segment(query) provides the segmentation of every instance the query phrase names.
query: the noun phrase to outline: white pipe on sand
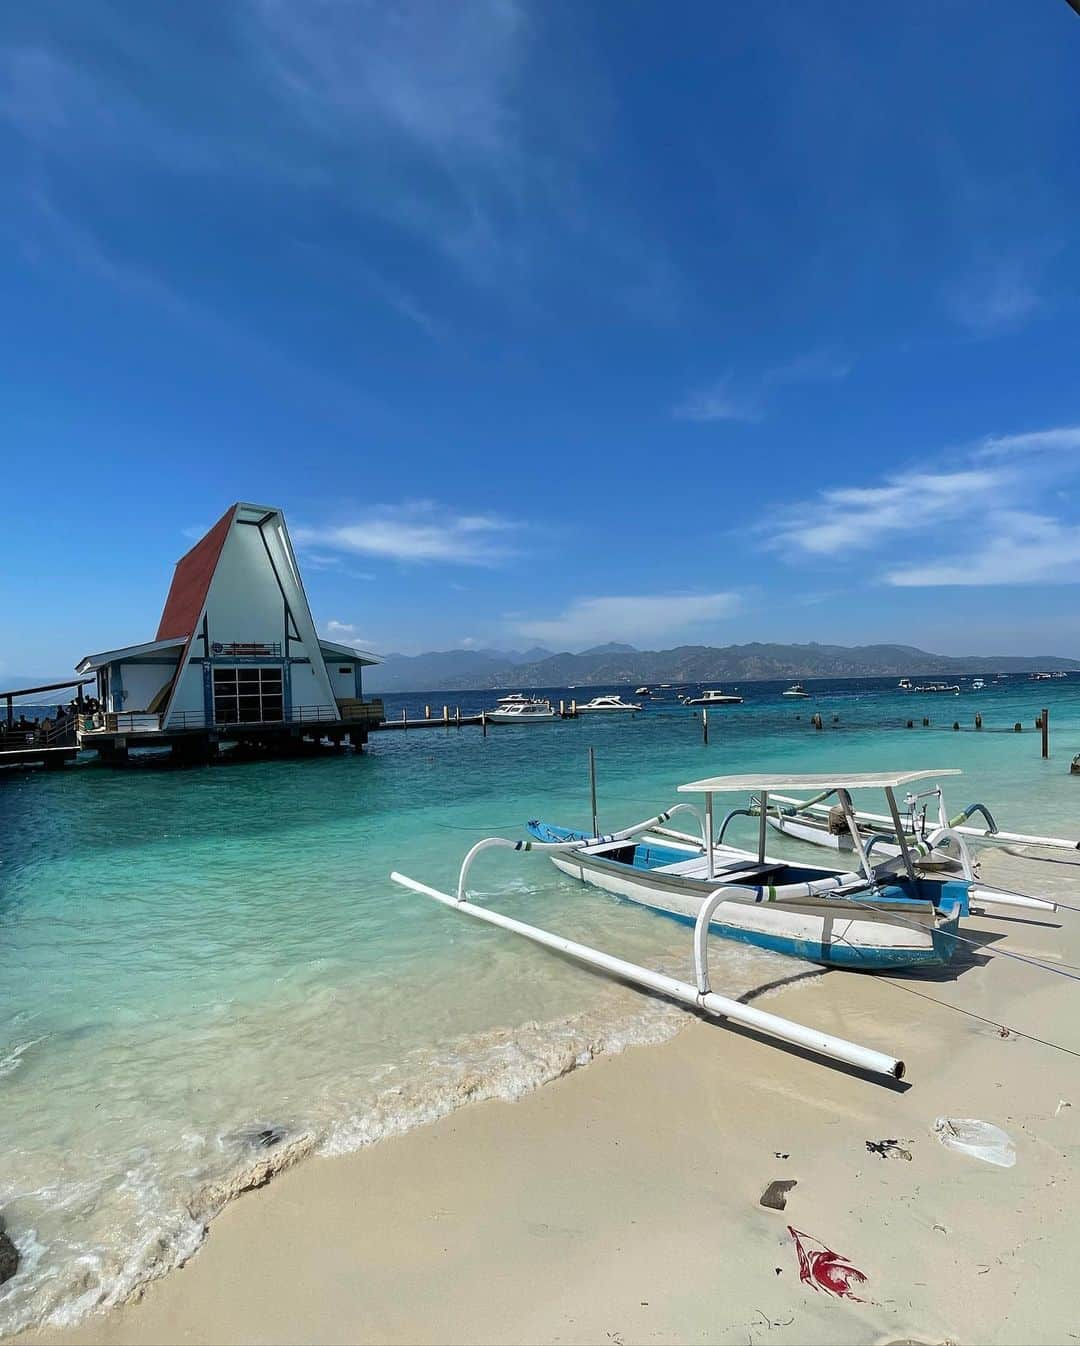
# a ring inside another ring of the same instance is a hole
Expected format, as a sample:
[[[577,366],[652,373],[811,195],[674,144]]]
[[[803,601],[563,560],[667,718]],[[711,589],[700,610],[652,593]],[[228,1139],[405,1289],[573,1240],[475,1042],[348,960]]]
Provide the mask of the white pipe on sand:
[[[804,1026],[708,991],[703,993],[692,985],[519,921],[495,911],[458,899],[394,871],[390,876],[393,881],[404,887],[481,921],[505,929],[632,983],[638,984],[689,1006],[863,1070],[897,1079],[902,1079],[906,1068],[901,1060]]]

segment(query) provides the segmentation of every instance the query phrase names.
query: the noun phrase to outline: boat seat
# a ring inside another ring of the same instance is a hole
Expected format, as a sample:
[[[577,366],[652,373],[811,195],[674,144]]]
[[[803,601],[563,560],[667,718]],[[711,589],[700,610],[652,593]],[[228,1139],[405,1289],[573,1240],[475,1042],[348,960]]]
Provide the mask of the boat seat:
[[[717,866],[713,870],[713,879],[721,882],[756,883],[765,881],[786,867],[784,863],[768,862],[762,863],[752,860],[740,860]],[[707,879],[707,861],[703,855],[692,859],[660,867],[655,872],[699,879]]]

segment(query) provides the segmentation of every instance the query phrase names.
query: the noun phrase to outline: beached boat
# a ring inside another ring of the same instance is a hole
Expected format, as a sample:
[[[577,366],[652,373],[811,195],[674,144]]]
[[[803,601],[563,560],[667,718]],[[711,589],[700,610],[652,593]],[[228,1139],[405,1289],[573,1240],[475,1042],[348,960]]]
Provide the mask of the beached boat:
[[[862,845],[892,858],[901,854],[897,836],[901,833],[918,869],[961,870],[969,880],[978,872],[969,850],[972,843],[1038,847],[1074,852],[1080,849],[1080,843],[1073,839],[1000,830],[987,804],[971,803],[950,819],[940,784],[926,790],[908,794],[894,816],[856,809],[850,819],[826,802],[827,792],[805,799],[772,792],[765,804],[766,821],[771,828],[793,838],[838,851],[852,851],[857,848],[851,825],[853,820]],[[992,890],[1012,894],[980,885],[974,895],[989,900]],[[750,813],[756,817],[761,807],[761,800],[751,800]],[[981,815],[986,827],[970,826],[970,820]],[[941,776],[959,773],[941,771],[934,774]],[[1034,899],[1036,906],[1042,908],[1042,899]],[[1011,905],[1030,905],[1025,900]]]
[[[974,899],[984,904],[1057,910],[1053,902],[976,885],[965,843],[957,842],[965,863],[963,878],[934,879],[919,874],[903,834],[894,789],[955,770],[837,776],[753,775],[705,779],[679,787],[681,792],[704,796],[705,810],[684,801],[639,824],[602,837],[538,822],[529,823],[530,841],[490,837],[475,843],[462,862],[454,895],[395,871],[391,880],[467,916],[514,933],[623,980],[712,1015],[865,1070],[899,1078],[905,1073],[902,1060],[759,1010],[713,992],[708,965],[708,935],[715,934],[825,965],[868,970],[947,963],[958,940],[957,927]],[[472,864],[483,851],[495,847],[548,855],[560,869],[604,890],[693,925],[694,983],[686,982],[524,922],[469,900],[468,879]],[[792,865],[765,855],[769,793],[793,788],[817,791],[820,799],[835,795],[854,837],[860,870],[846,872]],[[874,865],[860,837],[849,790],[867,788],[884,789],[899,843],[900,856]],[[731,809],[714,835],[713,795],[734,792],[757,795],[758,852],[723,845],[724,832],[732,819],[752,813],[750,809]],[[678,812],[691,812],[701,825],[700,836],[670,830],[665,824]]]
[[[553,721],[559,717],[548,700],[524,700],[499,705],[496,709],[486,712],[487,722],[495,724],[522,724]]]
[[[782,697],[793,698],[808,698],[809,696],[801,682],[797,682],[782,693]]]
[[[684,699],[684,704],[691,706],[709,706],[731,704],[741,704],[743,700],[741,696],[724,692],[718,689],[711,689],[704,692],[700,697]]]
[[[642,708],[640,704],[624,702],[619,694],[597,696],[589,702],[577,706],[577,714],[588,713],[640,712]]]
[[[957,921],[969,909],[965,880],[918,877],[906,845],[874,867],[870,861],[855,823],[848,789],[878,786],[892,799],[893,788],[931,774],[859,775],[837,780],[801,778],[827,796],[836,795],[843,815],[852,819],[853,850],[858,854],[861,869],[842,871],[767,857],[763,816],[757,854],[723,844],[723,834],[732,817],[749,815],[750,809],[736,809],[723,821],[716,844],[684,834],[645,836],[637,839],[595,840],[573,830],[537,821],[529,823],[530,834],[541,843],[579,842],[576,848],[551,855],[560,871],[614,894],[684,920],[694,921],[707,898],[722,894],[709,922],[713,933],[828,966],[865,969],[907,967],[948,962],[954,952]],[[772,790],[790,788],[793,777],[737,776],[695,782],[678,789],[706,797],[706,835],[711,833],[712,800],[714,793],[756,793],[756,811]]]

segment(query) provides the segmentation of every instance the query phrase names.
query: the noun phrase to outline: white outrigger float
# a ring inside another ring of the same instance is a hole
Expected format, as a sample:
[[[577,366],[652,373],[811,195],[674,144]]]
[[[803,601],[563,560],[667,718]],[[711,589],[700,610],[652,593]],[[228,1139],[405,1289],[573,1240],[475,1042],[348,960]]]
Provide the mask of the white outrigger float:
[[[866,1070],[900,1078],[905,1068],[900,1060],[767,1013],[712,992],[708,969],[708,935],[713,934],[829,966],[866,970],[947,963],[956,949],[958,923],[973,901],[1054,911],[1054,903],[999,889],[977,888],[965,842],[955,842],[965,868],[963,877],[932,878],[918,873],[901,824],[893,790],[908,783],[957,772],[921,772],[819,776],[752,775],[711,778],[679,787],[680,792],[704,796],[704,812],[685,801],[635,826],[603,836],[591,836],[536,821],[528,825],[532,840],[483,839],[464,857],[455,894],[443,892],[395,871],[392,880],[470,917],[508,930],[627,981],[709,1013]],[[470,868],[481,851],[499,847],[522,853],[545,852],[560,870],[606,891],[692,925],[695,983],[683,982],[470,902],[467,887]],[[861,869],[845,873],[768,858],[765,851],[769,793],[786,789],[814,790],[824,798],[834,794],[850,825]],[[875,865],[858,829],[850,789],[883,788],[899,841],[898,854]],[[735,809],[724,818],[718,836],[714,831],[714,794],[754,792],[759,800],[757,853],[722,844],[724,831],[732,819],[751,810]],[[700,836],[669,830],[665,824],[678,812],[692,813],[700,825]]]

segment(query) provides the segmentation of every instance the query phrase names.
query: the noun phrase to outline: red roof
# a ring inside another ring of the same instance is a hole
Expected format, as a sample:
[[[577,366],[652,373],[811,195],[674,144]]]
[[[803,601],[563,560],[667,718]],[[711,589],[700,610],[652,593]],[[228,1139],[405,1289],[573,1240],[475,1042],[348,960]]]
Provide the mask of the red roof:
[[[190,638],[203,608],[210,584],[236,509],[234,503],[209,531],[177,564],[155,639]]]

